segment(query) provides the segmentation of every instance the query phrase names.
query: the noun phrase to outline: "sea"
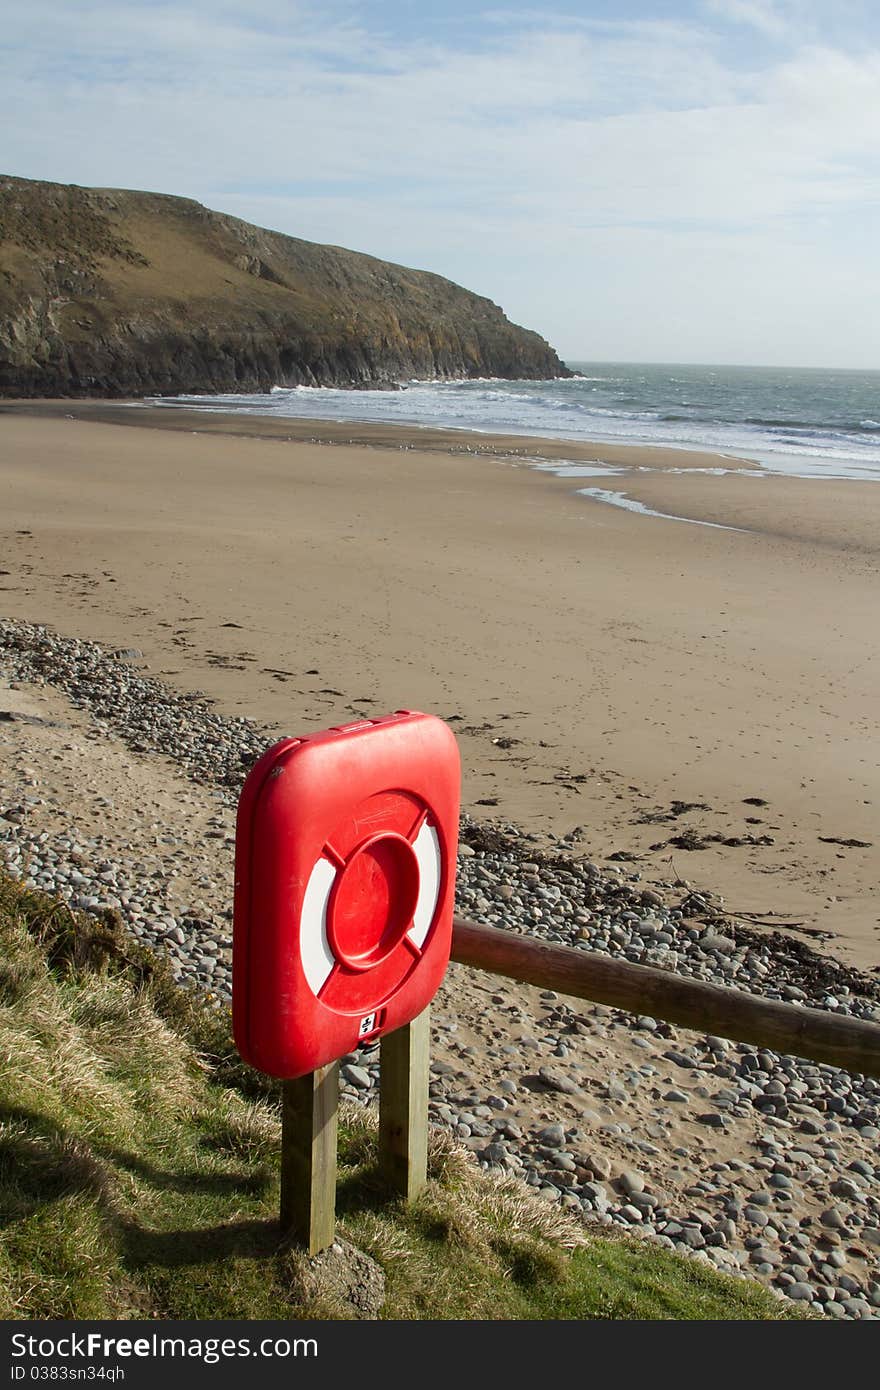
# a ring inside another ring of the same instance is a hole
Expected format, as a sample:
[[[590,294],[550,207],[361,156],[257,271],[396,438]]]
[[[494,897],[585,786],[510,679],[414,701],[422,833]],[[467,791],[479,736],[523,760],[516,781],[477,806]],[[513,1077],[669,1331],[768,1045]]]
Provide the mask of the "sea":
[[[592,441],[709,451],[731,461],[748,459],[766,472],[805,478],[880,480],[880,371],[594,362],[568,362],[573,378],[544,381],[471,380],[461,381],[402,380],[398,389],[387,391],[279,386],[264,394],[155,397],[142,404],[294,419],[304,418],[356,423],[376,422],[584,442]]]

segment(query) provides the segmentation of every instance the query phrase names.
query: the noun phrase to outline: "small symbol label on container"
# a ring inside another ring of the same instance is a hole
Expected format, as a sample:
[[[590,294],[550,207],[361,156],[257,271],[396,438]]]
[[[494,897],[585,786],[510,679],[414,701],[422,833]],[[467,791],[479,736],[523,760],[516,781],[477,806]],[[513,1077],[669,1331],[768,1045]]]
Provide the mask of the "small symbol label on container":
[[[364,1037],[373,1031],[376,1027],[377,1017],[376,1013],[372,1013],[361,1019],[359,1027],[359,1036]]]

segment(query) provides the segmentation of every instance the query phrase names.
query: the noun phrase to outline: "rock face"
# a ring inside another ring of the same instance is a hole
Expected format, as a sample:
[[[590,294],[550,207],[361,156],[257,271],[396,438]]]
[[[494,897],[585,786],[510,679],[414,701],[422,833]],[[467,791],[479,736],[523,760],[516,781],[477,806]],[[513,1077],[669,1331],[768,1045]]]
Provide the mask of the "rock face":
[[[571,375],[542,337],[510,323],[497,305],[436,275],[387,263],[363,254],[288,237],[209,210],[192,200],[145,192],[85,188],[0,176],[0,396],[139,396],[158,393],[255,391],[278,385],[393,386],[404,378],[461,378],[485,376],[544,379]]]

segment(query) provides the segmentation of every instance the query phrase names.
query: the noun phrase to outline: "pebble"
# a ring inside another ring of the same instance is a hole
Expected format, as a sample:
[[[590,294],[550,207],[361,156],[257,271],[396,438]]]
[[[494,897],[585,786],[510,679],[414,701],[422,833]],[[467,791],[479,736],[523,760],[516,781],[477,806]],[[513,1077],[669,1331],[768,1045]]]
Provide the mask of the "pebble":
[[[618,1182],[624,1192],[630,1195],[644,1192],[646,1184],[645,1179],[641,1173],[633,1170],[624,1170],[618,1178]]]
[[[558,1123],[553,1123],[539,1130],[535,1136],[538,1142],[552,1148],[562,1148],[565,1142],[565,1130],[562,1124]]]
[[[372,1084],[372,1078],[369,1072],[365,1068],[355,1065],[349,1064],[341,1067],[341,1075],[343,1079],[359,1089],[368,1089]]]
[[[787,1293],[788,1297],[794,1300],[798,1300],[811,1302],[815,1300],[816,1296],[816,1291],[811,1284],[801,1281],[797,1281],[788,1286]]]
[[[546,1066],[540,1066],[538,1075],[551,1090],[566,1094],[577,1094],[580,1088],[572,1078]]]

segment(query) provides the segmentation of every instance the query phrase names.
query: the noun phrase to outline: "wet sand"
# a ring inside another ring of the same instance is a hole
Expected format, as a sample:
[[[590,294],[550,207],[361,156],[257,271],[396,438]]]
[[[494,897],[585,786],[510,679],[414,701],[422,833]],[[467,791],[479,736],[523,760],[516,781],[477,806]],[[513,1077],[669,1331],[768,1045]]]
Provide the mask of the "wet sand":
[[[681,878],[724,894],[727,908],[824,934],[812,940],[864,969],[880,963],[877,689],[880,488],[876,484],[762,477],[754,467],[718,477],[699,470],[737,464],[702,454],[390,427],[269,420],[63,401],[0,407],[0,612],[119,647],[139,647],[152,671],[180,688],[205,690],[225,713],[248,714],[284,734],[402,707],[427,709],[451,721],[463,754],[463,806],[477,818],[515,824],[539,837],[573,835],[573,852],[641,875],[644,883]],[[560,478],[529,466],[524,459],[598,460],[635,470],[607,478]],[[589,485],[623,493],[654,510],[714,523],[712,527],[636,514],[578,494]]]

